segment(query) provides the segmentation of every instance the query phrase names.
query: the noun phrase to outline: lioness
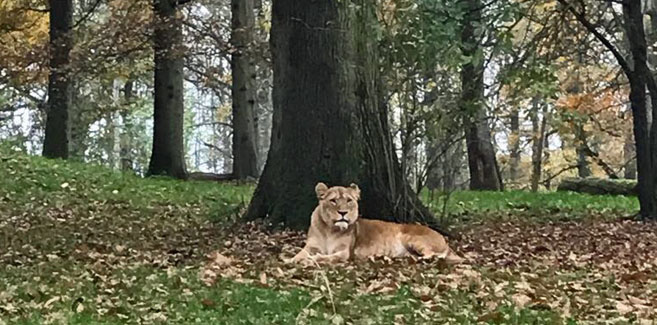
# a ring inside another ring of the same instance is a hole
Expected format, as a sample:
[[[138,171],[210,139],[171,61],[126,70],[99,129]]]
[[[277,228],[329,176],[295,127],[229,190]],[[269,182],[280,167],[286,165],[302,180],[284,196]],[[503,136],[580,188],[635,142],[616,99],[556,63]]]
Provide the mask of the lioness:
[[[296,256],[286,261],[307,263],[312,260],[331,263],[349,260],[353,257],[360,258],[366,258],[370,256],[380,256],[399,257],[413,255],[417,255],[423,258],[440,257],[450,264],[460,263],[464,260],[453,252],[448,246],[444,237],[435,231],[425,226],[410,224],[400,224],[375,220],[359,219],[358,204],[360,197],[360,190],[357,185],[352,184],[348,187],[335,186],[330,188],[320,181],[315,188],[319,204],[312,214],[310,226],[305,247]]]

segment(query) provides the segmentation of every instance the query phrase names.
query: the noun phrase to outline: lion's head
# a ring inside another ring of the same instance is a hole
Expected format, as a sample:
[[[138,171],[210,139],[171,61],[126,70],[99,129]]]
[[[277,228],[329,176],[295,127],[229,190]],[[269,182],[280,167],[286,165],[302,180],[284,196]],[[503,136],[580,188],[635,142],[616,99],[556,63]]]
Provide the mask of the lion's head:
[[[320,210],[320,215],[325,223],[343,230],[347,229],[350,225],[354,224],[358,218],[358,201],[360,198],[360,190],[357,185],[352,183],[349,187],[335,186],[330,188],[325,184],[320,182],[316,186],[315,190],[319,201]]]

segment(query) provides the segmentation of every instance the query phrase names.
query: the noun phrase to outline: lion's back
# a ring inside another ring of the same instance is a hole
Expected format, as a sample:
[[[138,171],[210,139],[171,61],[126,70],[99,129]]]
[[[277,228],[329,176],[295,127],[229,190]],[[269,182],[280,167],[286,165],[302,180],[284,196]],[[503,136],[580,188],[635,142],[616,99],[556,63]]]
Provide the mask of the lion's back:
[[[397,257],[409,255],[408,251],[403,242],[403,228],[405,225],[377,220],[365,219],[359,219],[358,230],[354,252],[356,256],[362,258],[370,256],[384,256]]]

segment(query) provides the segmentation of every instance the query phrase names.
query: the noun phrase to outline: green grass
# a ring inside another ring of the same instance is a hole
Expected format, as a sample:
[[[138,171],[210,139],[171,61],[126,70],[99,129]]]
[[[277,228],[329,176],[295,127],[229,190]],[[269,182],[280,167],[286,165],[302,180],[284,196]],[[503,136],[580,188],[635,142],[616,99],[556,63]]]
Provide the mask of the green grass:
[[[593,195],[570,192],[542,192],[536,193],[521,191],[492,192],[488,191],[457,191],[450,193],[434,193],[433,197],[427,190],[421,194],[425,202],[430,202],[430,206],[436,215],[454,219],[451,223],[464,223],[489,219],[525,219],[533,221],[552,221],[575,220],[597,216],[614,218],[638,212],[639,205],[636,197],[603,195]]]
[[[132,209],[137,210],[145,214],[163,207],[191,207],[198,209],[197,214],[201,216],[224,217],[233,215],[248,202],[253,189],[252,186],[238,186],[228,183],[197,182],[191,181],[179,181],[166,178],[143,178],[132,174],[115,171],[96,165],[26,156],[2,146],[0,153],[0,169],[6,177],[0,189],[4,200],[18,207],[30,208],[35,205],[93,205],[97,203],[126,204]]]
[[[438,287],[435,278],[450,273],[450,269],[434,269],[405,265],[403,269],[412,274],[387,293],[363,293],[358,287],[382,276],[373,265],[352,269],[331,268],[321,271],[289,270],[292,279],[273,279],[266,285],[259,284],[258,272],[242,278],[229,276],[208,287],[199,278],[207,253],[220,246],[227,233],[224,227],[234,220],[249,200],[253,187],[226,183],[188,182],[165,179],[143,178],[93,165],[27,156],[0,143],[0,172],[3,178],[0,188],[0,323],[32,324],[55,323],[82,324],[123,324],[127,323],[198,324],[386,324],[394,323],[419,324],[445,323],[474,324],[483,321],[494,324],[544,324],[565,322],[569,319],[548,308],[516,308],[506,296],[494,309],[483,305],[481,293],[504,281],[510,282],[509,289],[520,279],[519,273],[483,268],[476,269],[485,279],[484,283],[460,285],[454,288]],[[637,208],[636,198],[580,195],[572,193],[480,192],[454,192],[446,204],[449,216],[463,227],[499,217],[533,220],[577,220],[595,215],[616,216],[634,213]],[[539,278],[559,283],[571,282],[554,276],[551,270],[543,270]],[[262,260],[257,269],[269,267],[268,274],[276,273],[277,264]],[[436,198],[431,205],[435,211],[442,211],[442,198]],[[383,279],[399,279],[394,266]],[[600,287],[597,292],[616,292],[614,288]],[[431,293],[430,302],[422,293],[422,289]],[[332,291],[326,290],[325,281],[329,281]]]
[[[108,282],[93,280],[93,275],[74,264],[60,265],[69,268],[59,272],[67,274],[65,278],[45,275],[36,282],[26,274],[6,273],[10,282],[22,280],[22,287],[9,285],[10,290],[0,287],[5,292],[15,295],[13,309],[32,304],[36,306],[45,303],[53,297],[62,297],[46,306],[12,320],[18,324],[40,324],[57,320],[70,324],[119,324],[143,322],[186,324],[194,323],[203,324],[284,324],[293,323],[298,314],[311,300],[307,292],[300,290],[279,290],[235,283],[231,281],[219,281],[214,287],[206,287],[195,279],[197,274],[188,270],[175,270],[165,271],[144,267],[123,270],[112,274],[106,274]],[[50,291],[42,292],[39,287],[47,285]]]

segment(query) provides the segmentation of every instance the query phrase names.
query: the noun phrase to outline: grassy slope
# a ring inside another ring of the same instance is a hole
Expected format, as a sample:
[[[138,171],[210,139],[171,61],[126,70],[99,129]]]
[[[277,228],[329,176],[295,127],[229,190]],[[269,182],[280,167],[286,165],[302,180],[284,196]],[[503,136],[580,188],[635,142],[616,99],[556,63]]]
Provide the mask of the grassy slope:
[[[621,216],[628,216],[638,212],[638,201],[635,197],[581,194],[572,192],[546,192],[534,193],[522,191],[490,192],[459,191],[443,194],[423,192],[422,197],[436,213],[438,217],[442,217],[449,224],[459,227],[486,221],[516,220],[521,219],[527,221],[562,221],[588,219],[593,217],[614,218]]]
[[[461,323],[472,323],[482,319],[483,308],[469,288],[443,291],[443,305],[418,313],[425,299],[410,287],[415,281],[385,294],[358,293],[346,280],[328,295],[320,277],[317,292],[307,286],[263,285],[222,280],[209,287],[200,282],[198,274],[207,254],[223,240],[225,233],[221,225],[233,219],[248,200],[252,188],[226,184],[185,182],[163,179],[144,179],[95,166],[30,157],[4,149],[0,152],[0,248],[0,323],[99,323],[116,324],[129,322],[160,323],[326,323],[339,323],[344,320],[356,323],[388,323],[402,320],[408,323],[431,323],[439,319],[449,319]],[[566,218],[578,218],[594,211],[604,214],[628,214],[636,209],[636,199],[619,197],[592,197],[573,194],[485,193],[460,192],[453,195],[448,206],[450,212],[460,220],[475,219],[487,215],[559,215]],[[487,321],[495,323],[541,323],[557,321],[560,313],[547,309],[518,309],[507,303],[501,303]],[[331,281],[342,276],[343,271],[332,269],[327,273]],[[485,276],[488,271],[482,268],[478,272]],[[332,311],[335,303],[337,314]]]

